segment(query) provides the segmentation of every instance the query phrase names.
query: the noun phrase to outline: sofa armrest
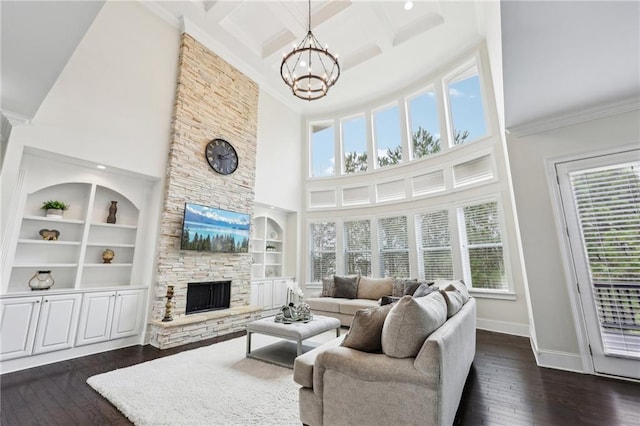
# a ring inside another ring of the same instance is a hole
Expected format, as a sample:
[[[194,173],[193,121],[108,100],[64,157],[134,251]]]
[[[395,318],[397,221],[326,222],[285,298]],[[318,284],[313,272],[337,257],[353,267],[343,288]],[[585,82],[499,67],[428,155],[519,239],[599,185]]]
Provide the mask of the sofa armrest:
[[[460,311],[455,315],[448,319],[446,323],[431,334],[425,341],[415,360],[415,369],[424,373],[435,372],[438,376],[437,390],[439,394],[438,398],[442,401],[439,407],[441,411],[438,415],[439,424],[449,424],[453,422],[471,364],[475,356],[476,344],[476,303],[474,298],[470,298]]]
[[[412,383],[420,385],[427,385],[435,380],[429,374],[425,375],[414,367],[414,358],[399,359],[376,353],[368,353],[345,347],[340,346],[327,349],[317,355],[313,371],[313,389],[315,394],[322,397],[324,375],[327,370],[333,370],[364,381],[373,382],[393,382]]]
[[[313,369],[317,356],[329,348],[339,346],[345,338],[345,334],[323,344],[295,358],[293,370],[293,381],[302,386],[302,387],[311,388],[313,387]]]

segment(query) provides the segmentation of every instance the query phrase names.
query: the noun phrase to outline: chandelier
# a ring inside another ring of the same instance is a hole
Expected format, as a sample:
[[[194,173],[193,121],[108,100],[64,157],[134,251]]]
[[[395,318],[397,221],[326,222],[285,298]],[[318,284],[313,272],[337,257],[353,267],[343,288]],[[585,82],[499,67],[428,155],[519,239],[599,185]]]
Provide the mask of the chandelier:
[[[309,0],[309,20],[308,33],[298,45],[294,45],[290,53],[284,53],[280,71],[283,81],[289,86],[296,97],[309,101],[319,99],[325,96],[330,88],[335,84],[340,75],[340,69],[337,56],[330,53],[327,45],[323,47],[311,31],[311,1]]]

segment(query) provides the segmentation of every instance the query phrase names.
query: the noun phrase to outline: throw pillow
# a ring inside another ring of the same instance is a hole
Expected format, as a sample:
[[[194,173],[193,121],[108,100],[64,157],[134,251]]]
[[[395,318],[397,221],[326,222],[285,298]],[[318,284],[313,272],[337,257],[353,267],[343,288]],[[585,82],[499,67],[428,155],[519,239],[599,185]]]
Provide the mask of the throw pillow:
[[[449,286],[449,285],[453,285],[463,296],[464,302],[466,303],[470,296],[468,289],[462,280],[440,280],[436,280],[434,287],[437,287],[439,289],[443,289]]]
[[[414,295],[415,291],[419,288],[421,284],[416,280],[409,280],[405,282],[403,291],[403,295]]]
[[[390,305],[392,307],[384,322],[381,339],[383,352],[388,356],[396,358],[416,357],[426,338],[446,321],[447,307],[443,296],[438,292],[434,292],[426,297],[416,298],[409,296],[402,297],[397,303]]]
[[[383,296],[380,300],[379,304],[382,306],[397,302],[399,299],[400,301],[400,297],[388,296]]]
[[[409,281],[411,281],[410,280],[402,278],[395,278],[393,281],[392,296],[395,297],[401,297],[404,295],[405,283]]]
[[[413,293],[413,297],[423,297],[437,290],[433,287],[425,283],[422,284],[421,283]]]
[[[342,298],[355,299],[357,295],[358,280],[359,278],[358,276],[352,277],[344,277],[334,276],[335,288],[334,297],[338,298]]]
[[[382,348],[381,338],[382,330],[385,319],[392,308],[392,304],[383,306],[357,310],[349,330],[342,343],[343,346],[359,350],[365,352],[381,352]]]
[[[328,277],[322,278],[322,291],[321,295],[324,297],[334,297],[335,291],[335,287],[334,276],[330,276]]]
[[[439,290],[444,297],[447,307],[447,318],[449,318],[456,314],[462,307],[466,301],[462,293],[453,285],[450,285],[445,288]]]
[[[358,282],[357,293],[357,299],[364,299],[377,300],[384,296],[388,296],[392,294],[393,280],[392,278],[372,278],[361,276]]]

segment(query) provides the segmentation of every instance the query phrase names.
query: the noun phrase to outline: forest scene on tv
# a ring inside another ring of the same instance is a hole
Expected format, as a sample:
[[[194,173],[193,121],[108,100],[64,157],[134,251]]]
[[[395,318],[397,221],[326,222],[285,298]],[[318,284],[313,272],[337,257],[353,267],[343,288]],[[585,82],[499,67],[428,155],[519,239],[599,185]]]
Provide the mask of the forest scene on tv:
[[[238,213],[220,209],[187,203],[185,208],[181,246],[181,250],[191,250],[217,252],[240,253],[248,253],[250,229],[250,218],[249,214]]]

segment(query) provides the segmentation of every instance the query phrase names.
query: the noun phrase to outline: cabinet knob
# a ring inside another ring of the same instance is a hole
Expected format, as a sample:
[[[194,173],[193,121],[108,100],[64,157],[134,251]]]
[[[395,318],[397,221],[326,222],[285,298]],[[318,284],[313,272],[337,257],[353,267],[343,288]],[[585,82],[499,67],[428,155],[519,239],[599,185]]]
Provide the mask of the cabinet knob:
[[[37,300],[36,303],[40,303],[40,300]]]
[[[48,299],[45,299],[45,303],[49,302],[48,301]]]

